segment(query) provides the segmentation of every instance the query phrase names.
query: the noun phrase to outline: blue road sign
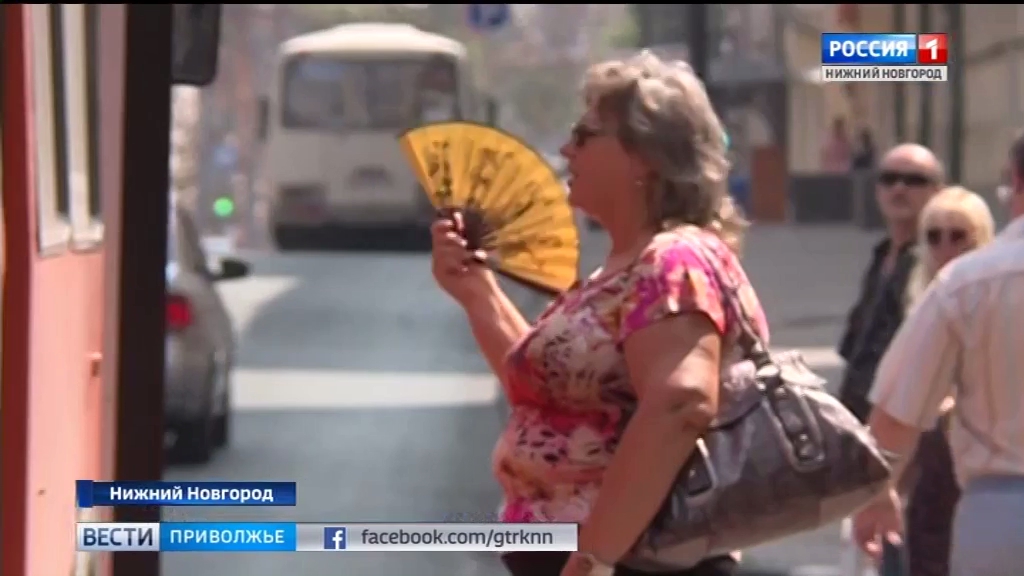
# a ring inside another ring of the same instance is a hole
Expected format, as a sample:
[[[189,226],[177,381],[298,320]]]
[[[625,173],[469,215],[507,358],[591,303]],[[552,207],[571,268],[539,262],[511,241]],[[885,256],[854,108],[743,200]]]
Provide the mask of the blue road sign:
[[[468,22],[475,30],[482,31],[493,31],[499,29],[508,23],[511,17],[511,9],[509,4],[468,4]]]
[[[227,169],[230,168],[234,168],[238,161],[238,151],[234,146],[227,144],[220,144],[215,150],[214,155],[214,161],[219,167]]]

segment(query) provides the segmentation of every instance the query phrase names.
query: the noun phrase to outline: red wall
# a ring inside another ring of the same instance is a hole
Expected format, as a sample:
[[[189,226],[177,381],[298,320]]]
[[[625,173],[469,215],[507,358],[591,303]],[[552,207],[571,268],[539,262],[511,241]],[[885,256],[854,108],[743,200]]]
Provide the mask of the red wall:
[[[3,196],[7,255],[3,304],[2,457],[2,572],[4,576],[62,576],[75,573],[76,563],[89,558],[74,551],[74,524],[76,520],[74,480],[109,478],[113,435],[110,427],[114,390],[107,357],[101,360],[104,332],[107,293],[104,270],[116,270],[116,262],[104,262],[104,243],[83,248],[64,246],[40,255],[37,238],[39,194],[46,192],[35,185],[40,171],[53,168],[40,162],[36,154],[35,115],[45,105],[37,101],[32,84],[33,74],[50,74],[46,69],[37,70],[33,57],[33,18],[45,17],[46,5],[6,5],[0,7],[4,12],[4,97]],[[104,203],[115,207],[119,190],[119,129],[114,142],[107,134],[102,135],[101,186]],[[115,87],[104,87],[103,116],[118,118],[114,127],[103,121],[104,133],[120,125],[121,102]],[[107,22],[106,7],[100,21],[106,32],[114,33],[114,39],[101,40],[101,52],[123,36],[123,19],[117,19],[122,7],[112,5],[111,22]],[[107,66],[102,85],[124,72],[117,53]],[[107,573],[106,560],[99,563],[97,574]],[[107,225],[107,236],[116,233],[117,226]]]

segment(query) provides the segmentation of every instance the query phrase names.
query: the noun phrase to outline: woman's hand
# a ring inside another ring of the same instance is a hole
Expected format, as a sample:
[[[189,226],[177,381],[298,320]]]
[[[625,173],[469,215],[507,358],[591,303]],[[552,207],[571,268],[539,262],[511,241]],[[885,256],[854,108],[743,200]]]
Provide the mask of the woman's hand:
[[[467,249],[467,242],[462,233],[464,224],[461,213],[455,212],[451,218],[443,217],[434,222],[431,228],[432,238],[432,272],[439,286],[465,308],[477,301],[492,295],[498,288],[496,279],[485,263],[486,255],[483,251],[471,252]]]

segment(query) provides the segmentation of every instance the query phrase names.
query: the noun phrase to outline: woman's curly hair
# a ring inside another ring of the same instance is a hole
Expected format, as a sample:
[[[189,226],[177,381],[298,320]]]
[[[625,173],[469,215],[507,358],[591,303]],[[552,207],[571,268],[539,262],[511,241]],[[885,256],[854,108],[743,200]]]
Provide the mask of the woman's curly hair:
[[[585,73],[583,91],[587,104],[595,106],[602,118],[612,118],[618,126],[618,137],[626,147],[639,153],[655,167],[658,180],[649,190],[648,212],[655,226],[662,230],[686,224],[697,225],[713,231],[735,251],[739,251],[747,222],[728,194],[728,177],[730,165],[727,155],[726,133],[712,106],[704,85],[688,64],[680,61],[664,61],[647,50],[629,59],[608,61],[594,65]]]

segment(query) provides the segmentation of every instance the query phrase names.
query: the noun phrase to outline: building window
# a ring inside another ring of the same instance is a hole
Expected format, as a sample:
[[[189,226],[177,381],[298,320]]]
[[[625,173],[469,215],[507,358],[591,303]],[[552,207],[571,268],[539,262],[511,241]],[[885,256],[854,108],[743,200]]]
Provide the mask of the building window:
[[[67,176],[67,151],[64,147],[66,128],[64,106],[64,81],[62,57],[54,54],[62,52],[60,42],[63,19],[59,5],[30,5],[32,67],[31,68],[34,118],[34,164],[39,250],[42,254],[60,253],[67,248],[71,239],[70,201]]]
[[[71,142],[67,137],[69,126],[68,91],[64,45],[65,27],[63,6],[58,4],[50,6],[49,15],[50,75],[52,81],[52,112],[53,116],[52,131],[56,146],[54,152],[54,161],[56,196],[56,210],[62,217],[70,218],[70,197],[72,184],[71,163]]]
[[[89,215],[92,220],[102,222],[102,198],[100,182],[100,103],[99,92],[100,88],[99,73],[99,31],[100,21],[99,17],[100,5],[88,3],[85,7],[85,76],[87,108],[88,156],[89,180]]]
[[[33,74],[36,152],[35,164],[40,250],[46,254],[63,251],[70,245],[76,249],[90,249],[102,241],[102,225],[99,218],[98,146],[97,89],[95,43],[96,7],[70,4],[32,5]]]
[[[57,105],[56,118],[63,112],[62,124],[64,131],[58,133],[58,141],[62,140],[66,161],[58,163],[58,173],[65,177],[73,242],[76,249],[89,249],[102,240],[102,225],[98,217],[100,192],[98,174],[98,125],[96,115],[98,101],[94,94],[97,87],[95,48],[96,39],[95,28],[98,22],[95,11],[99,8],[95,5],[62,4],[51,12],[53,21],[57,23],[52,28],[54,63],[55,69],[59,65],[61,83],[55,82],[55,86],[59,86],[63,106]]]
[[[91,25],[95,26],[97,18],[90,16],[88,6],[80,4],[61,4],[56,13],[60,13],[60,50],[63,75],[65,125],[64,145],[68,158],[65,172],[68,184],[73,243],[76,249],[89,249],[102,240],[102,225],[95,217],[99,206],[93,207],[93,200],[100,196],[98,184],[95,109],[95,98],[90,97],[90,84],[95,84],[90,68],[90,47]],[[55,37],[59,30],[54,29]]]

